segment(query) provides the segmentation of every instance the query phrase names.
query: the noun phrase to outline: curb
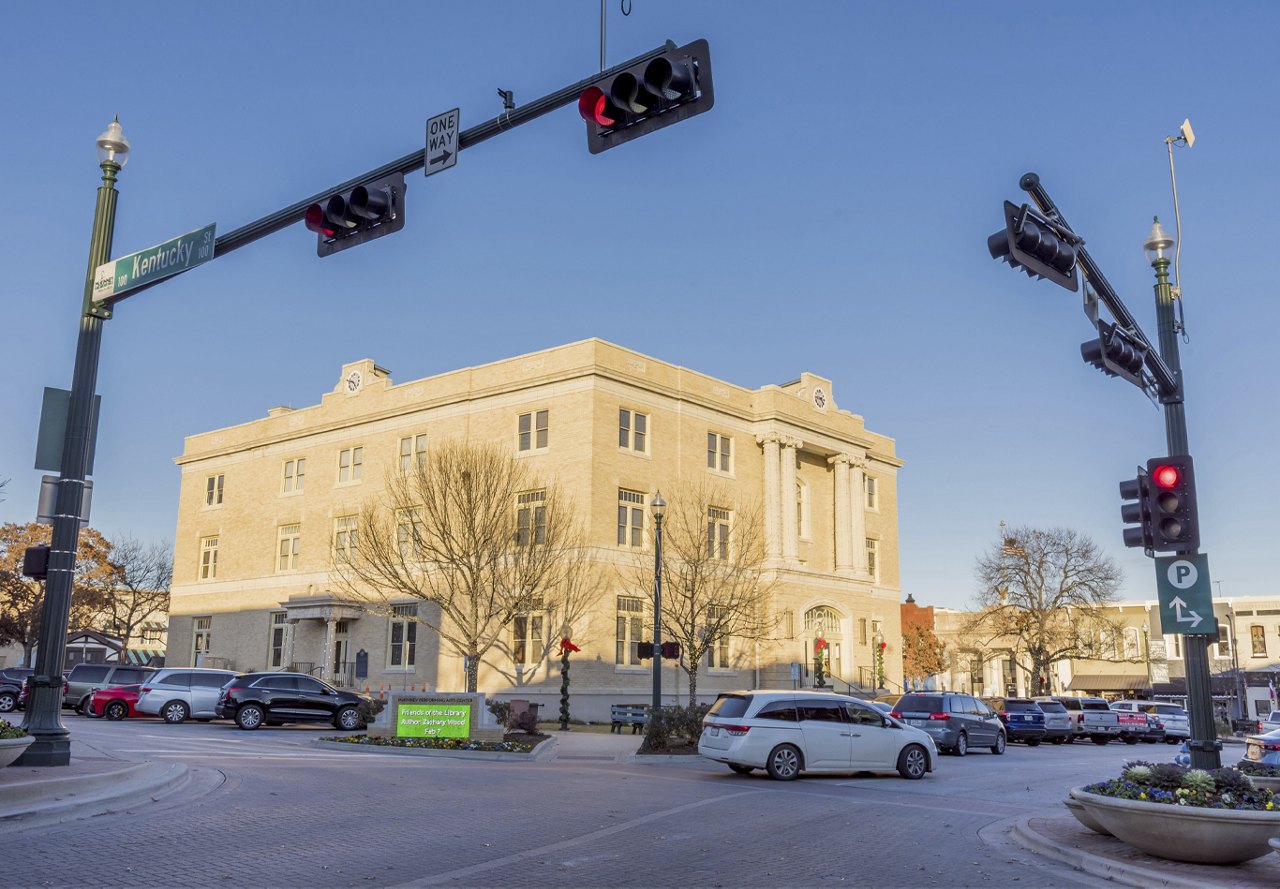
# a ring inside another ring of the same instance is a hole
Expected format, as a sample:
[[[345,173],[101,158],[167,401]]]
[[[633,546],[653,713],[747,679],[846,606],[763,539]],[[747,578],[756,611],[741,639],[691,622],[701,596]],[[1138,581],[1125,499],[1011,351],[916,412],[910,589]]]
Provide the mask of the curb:
[[[528,753],[452,750],[441,750],[422,748],[403,748],[388,746],[366,745],[315,739],[310,742],[310,746],[320,748],[355,753],[371,753],[388,754],[394,756],[411,756],[445,758],[475,761],[530,762],[547,760],[554,754],[555,742],[553,738],[539,744],[532,753]]]
[[[177,762],[143,762],[115,771],[91,776],[71,776],[20,782],[0,789],[0,833],[65,822],[112,812],[165,796],[178,789],[189,780],[187,765]]]

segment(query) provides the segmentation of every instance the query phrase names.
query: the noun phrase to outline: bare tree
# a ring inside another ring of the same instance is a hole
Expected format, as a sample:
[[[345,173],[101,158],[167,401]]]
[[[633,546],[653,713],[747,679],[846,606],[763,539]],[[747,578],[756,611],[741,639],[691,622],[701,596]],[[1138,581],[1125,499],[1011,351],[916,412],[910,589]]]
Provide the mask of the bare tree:
[[[355,599],[374,600],[373,610],[389,612],[393,600],[414,597],[435,607],[420,610],[416,618],[465,661],[467,691],[476,692],[480,660],[508,637],[517,621],[524,618],[524,644],[529,644],[533,617],[543,621],[543,637],[536,652],[517,651],[526,668],[547,656],[557,635],[579,618],[595,588],[581,528],[571,505],[553,482],[533,478],[527,464],[491,445],[446,441],[432,446],[419,470],[388,476],[384,498],[366,504],[359,517],[359,546],[338,567],[342,585]]]
[[[114,571],[111,584],[104,594],[95,620],[105,631],[122,639],[121,658],[128,651],[130,639],[147,620],[157,614],[167,612],[169,606],[173,564],[172,547],[166,543],[145,544],[125,534],[110,541],[109,561]]]
[[[680,643],[682,650],[680,666],[687,675],[690,705],[696,702],[698,676],[704,661],[713,659],[717,666],[729,666],[733,659],[731,639],[754,641],[767,634],[771,625],[767,606],[774,584],[764,573],[763,516],[758,503],[743,503],[734,508],[735,499],[724,489],[708,481],[676,487],[667,499],[670,504],[663,522],[661,627],[663,638]],[[636,585],[648,595],[652,609],[655,557],[638,556],[635,569]]]
[[[977,560],[976,573],[981,588],[976,601],[979,609],[965,627],[966,633],[981,640],[985,648],[996,646],[1009,649],[1014,660],[1031,674],[1036,694],[1043,694],[1051,665],[1067,658],[1105,658],[1109,642],[1113,649],[1119,629],[1107,616],[1107,606],[1114,601],[1123,575],[1117,566],[1090,538],[1071,529],[1019,527],[1008,532]]]

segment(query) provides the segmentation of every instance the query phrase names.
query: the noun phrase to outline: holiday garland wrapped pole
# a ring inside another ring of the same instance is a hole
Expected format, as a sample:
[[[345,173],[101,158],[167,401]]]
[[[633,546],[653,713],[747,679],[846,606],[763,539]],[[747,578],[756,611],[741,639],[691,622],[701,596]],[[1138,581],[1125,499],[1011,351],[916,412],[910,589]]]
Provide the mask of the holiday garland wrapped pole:
[[[568,731],[570,715],[569,704],[569,685],[570,653],[580,651],[579,647],[573,644],[569,638],[563,638],[560,644],[561,669],[562,679],[560,690],[561,694],[560,703],[560,731]]]

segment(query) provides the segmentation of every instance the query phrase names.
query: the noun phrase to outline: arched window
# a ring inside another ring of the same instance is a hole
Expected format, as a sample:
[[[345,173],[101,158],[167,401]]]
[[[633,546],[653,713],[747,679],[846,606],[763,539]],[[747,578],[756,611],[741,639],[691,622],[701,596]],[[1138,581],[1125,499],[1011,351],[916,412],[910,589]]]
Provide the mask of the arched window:
[[[821,630],[823,637],[829,639],[839,636],[841,630],[841,619],[839,613],[829,606],[819,606],[808,610],[805,614],[805,635],[811,638],[815,638]]]

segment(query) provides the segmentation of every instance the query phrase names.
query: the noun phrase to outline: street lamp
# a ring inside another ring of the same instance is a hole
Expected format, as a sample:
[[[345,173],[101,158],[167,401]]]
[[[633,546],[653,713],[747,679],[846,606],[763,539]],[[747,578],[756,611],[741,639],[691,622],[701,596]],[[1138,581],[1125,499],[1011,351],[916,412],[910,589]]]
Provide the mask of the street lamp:
[[[651,727],[661,704],[661,606],[662,572],[662,524],[666,509],[666,503],[658,490],[651,502],[651,510],[655,524],[655,567],[654,612],[652,674],[652,708],[650,722]]]
[[[1151,671],[1149,641],[1149,627],[1148,623],[1144,622],[1141,627],[1143,636],[1143,647],[1146,672],[1148,694],[1153,700],[1154,696],[1154,690],[1152,680]]]
[[[51,544],[36,663],[24,725],[34,740],[16,763],[31,766],[69,765],[70,735],[61,722],[62,673],[68,620],[73,588],[83,492],[93,436],[91,425],[103,320],[110,315],[95,306],[92,299],[95,270],[110,259],[117,195],[114,185],[118,174],[127,162],[130,146],[116,117],[96,140],[103,181],[97,192],[83,301],[57,490]]]

